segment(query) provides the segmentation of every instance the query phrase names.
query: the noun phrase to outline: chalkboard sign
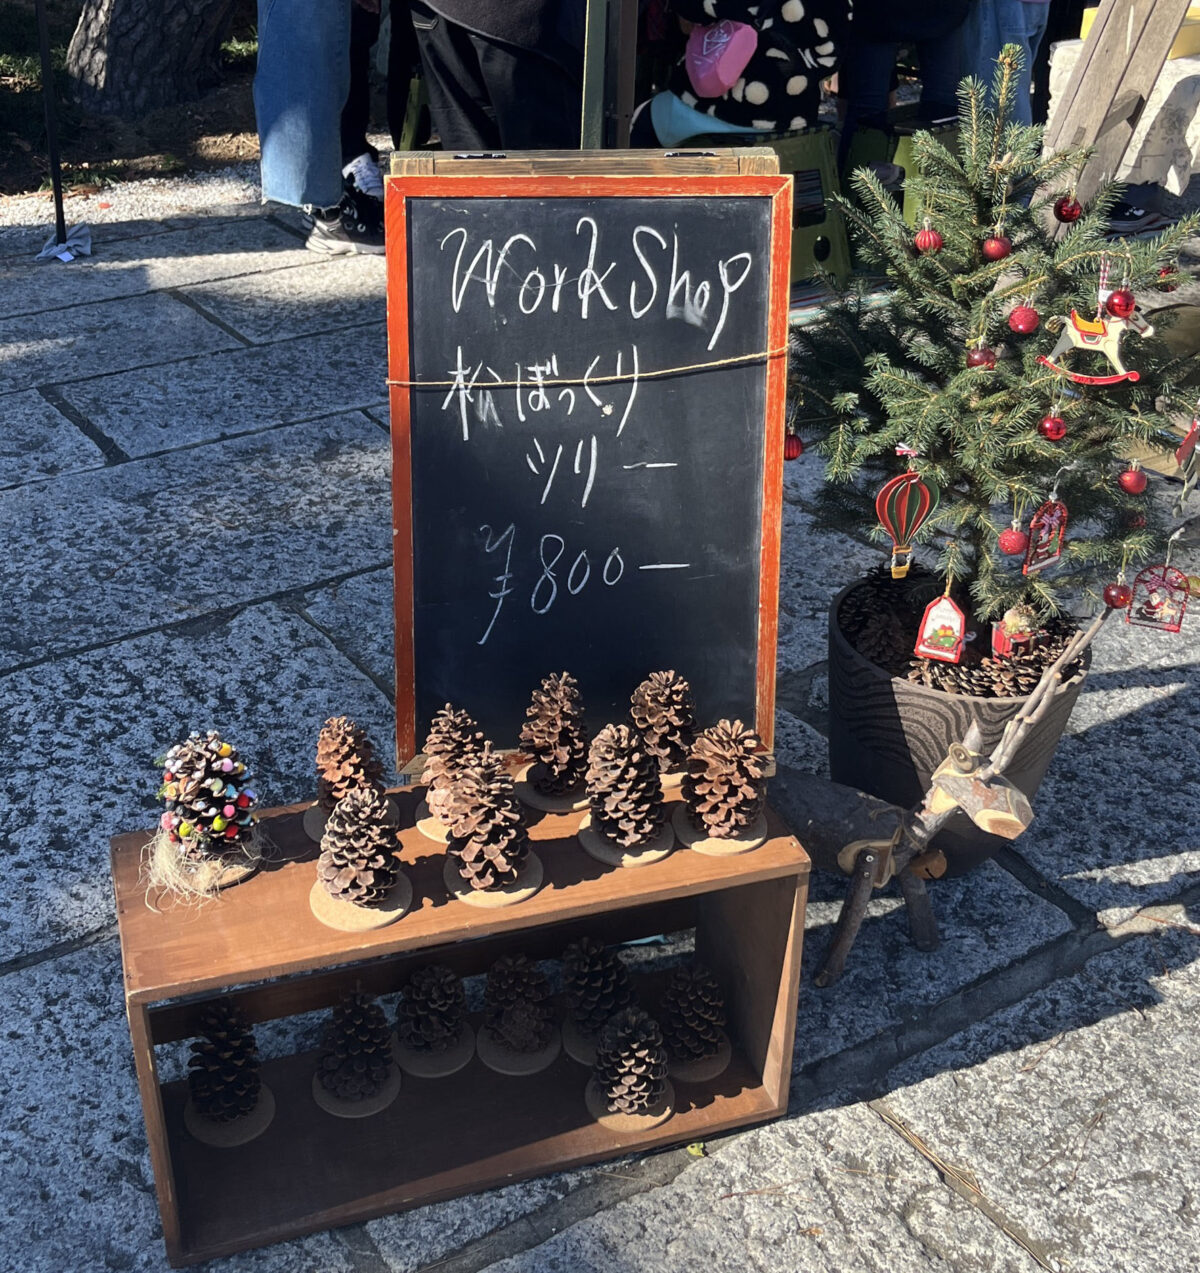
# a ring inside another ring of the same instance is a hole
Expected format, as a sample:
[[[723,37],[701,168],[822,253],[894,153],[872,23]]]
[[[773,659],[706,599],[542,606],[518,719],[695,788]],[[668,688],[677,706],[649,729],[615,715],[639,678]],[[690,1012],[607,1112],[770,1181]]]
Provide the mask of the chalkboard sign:
[[[519,159],[402,157],[388,182],[388,268],[397,644],[397,750],[401,764],[418,752],[433,713],[448,701],[469,711],[498,746],[514,746],[532,688],[548,673],[568,669],[579,681],[591,728],[627,717],[630,692],[650,671],[673,667],[690,681],[702,723],[727,715],[754,723],[769,745],[773,718],[790,211],[790,180],[770,173],[771,152],[741,152],[741,156],[684,161],[622,157],[644,170],[612,175],[614,156],[523,156]]]

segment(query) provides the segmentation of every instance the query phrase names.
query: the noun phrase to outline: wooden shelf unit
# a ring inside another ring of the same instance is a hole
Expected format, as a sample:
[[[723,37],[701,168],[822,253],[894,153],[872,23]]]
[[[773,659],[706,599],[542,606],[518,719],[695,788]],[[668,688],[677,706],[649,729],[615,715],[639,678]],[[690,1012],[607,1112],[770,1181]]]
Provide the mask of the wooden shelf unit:
[[[112,840],[112,866],[124,970],[126,1007],[169,1261],[177,1266],[635,1151],[693,1140],[777,1116],[787,1109],[809,859],[773,812],[768,811],[770,840],[751,854],[719,859],[680,849],[659,863],[635,869],[608,869],[587,856],[574,839],[580,815],[544,815],[529,831],[545,867],[546,882],[536,896],[511,908],[483,911],[448,897],[441,879],[444,851],[412,827],[419,787],[394,793],[401,813],[397,852],[415,890],[414,910],[389,928],[358,935],[329,930],[312,916],[308,902],[318,848],[301,832],[304,805],[269,811],[260,820],[271,841],[264,870],[199,908],[148,908],[140,868],[148,832],[118,836]],[[676,1085],[676,1113],[665,1123],[639,1136],[618,1136],[591,1122],[582,1099],[589,1071],[564,1056],[534,1079],[501,1077],[478,1062],[452,1078],[421,1080],[405,1075],[399,1099],[383,1114],[362,1120],[339,1120],[320,1111],[310,1093],[314,1053],[264,1060],[262,1077],[277,1099],[275,1120],[259,1139],[236,1149],[209,1149],[184,1131],[185,1082],[159,1083],[154,1047],[197,1036],[199,1011],[216,997],[232,1000],[252,1023],[329,1007],[356,986],[371,994],[394,994],[416,967],[440,961],[463,975],[481,974],[501,954],[523,952],[535,958],[557,958],[568,942],[586,934],[613,943],[690,928],[695,930],[696,955],[716,973],[726,993],[735,1056],[729,1070],[711,1085]]]

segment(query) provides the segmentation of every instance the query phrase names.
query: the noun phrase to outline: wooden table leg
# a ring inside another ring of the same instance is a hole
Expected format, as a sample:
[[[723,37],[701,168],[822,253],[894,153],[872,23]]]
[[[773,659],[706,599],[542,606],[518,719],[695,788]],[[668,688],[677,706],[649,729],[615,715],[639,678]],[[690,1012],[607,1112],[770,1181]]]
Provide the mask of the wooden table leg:
[[[921,951],[928,952],[937,949],[940,942],[937,923],[924,881],[906,868],[897,875],[906,906],[910,933],[915,946]]]
[[[832,942],[814,982],[818,988],[825,988],[835,983],[843,973],[846,959],[856,939],[870,899],[880,854],[880,850],[864,850],[857,857],[854,871],[835,928]]]

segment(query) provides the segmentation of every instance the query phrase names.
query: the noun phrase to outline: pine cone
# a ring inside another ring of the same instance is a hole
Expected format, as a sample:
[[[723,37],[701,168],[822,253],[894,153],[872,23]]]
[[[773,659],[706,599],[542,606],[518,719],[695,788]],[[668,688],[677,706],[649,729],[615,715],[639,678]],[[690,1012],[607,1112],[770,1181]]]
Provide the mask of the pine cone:
[[[635,1114],[655,1107],[664,1096],[668,1060],[661,1030],[657,1022],[641,1009],[631,1007],[623,1010],[609,1020],[599,1036],[593,1077],[604,1097],[610,1113]]]
[[[392,1064],[392,1056],[389,1026],[383,1010],[366,995],[355,993],[347,996],[334,1010],[326,1032],[325,1047],[317,1072],[321,1086],[339,1100],[360,1101],[376,1095],[388,1080]]]
[[[591,817],[596,829],[610,841],[624,848],[638,848],[652,840],[661,828],[665,815],[658,761],[649,751],[638,733],[627,725],[610,724],[600,731],[591,744],[587,777]]]
[[[653,673],[636,688],[631,699],[631,714],[634,726],[639,731],[650,754],[656,757],[661,771],[666,772],[681,769],[694,739],[696,722],[689,683],[672,670]]]
[[[387,798],[379,788],[367,786],[353,789],[335,806],[329,817],[321,842],[321,851],[318,863],[318,877],[330,895],[336,899],[364,906],[383,901],[395,884],[399,873],[395,855],[396,835]]]
[[[519,1052],[535,1052],[546,1046],[553,1032],[554,1014],[549,983],[545,975],[525,955],[502,956],[488,971],[484,1002],[484,1028],[492,1038],[511,1050]]]
[[[486,890],[498,888],[515,881],[528,853],[528,838],[512,777],[500,758],[486,745],[482,752],[468,761],[447,794],[445,819],[449,827],[448,852],[457,863],[461,876],[474,889]]]
[[[316,767],[318,775],[318,799],[321,806],[329,812],[351,790],[365,786],[382,789],[382,767],[365,732],[346,716],[327,719],[319,735],[316,756]]]
[[[426,762],[420,781],[426,786],[426,802],[432,815],[448,825],[446,806],[454,780],[466,761],[478,755],[485,746],[484,735],[469,715],[447,704],[434,715],[424,747]]]
[[[587,759],[587,746],[580,695],[576,681],[568,672],[547,676],[533,694],[520,735],[521,744],[543,768],[536,789],[548,795],[562,795],[577,788],[585,778]]]
[[[238,1012],[226,1003],[216,1002],[201,1013],[200,1027],[204,1037],[193,1042],[189,1062],[188,1082],[190,1095],[197,1114],[212,1122],[225,1123],[249,1114],[256,1107],[261,1087],[258,1053],[254,1037]]]
[[[568,946],[563,955],[566,991],[573,1019],[583,1034],[589,1037],[595,1036],[614,1013],[632,1004],[634,1000],[633,988],[624,965],[617,955],[595,939],[584,937]]]
[[[682,790],[693,826],[714,838],[736,838],[750,829],[763,810],[765,786],[765,757],[756,749],[761,744],[758,735],[738,721],[721,720],[698,736],[689,756],[687,773],[684,778]]]
[[[208,731],[205,737],[193,732],[185,741],[171,748],[164,760],[163,783],[158,793],[166,808],[160,823],[168,839],[179,846],[180,856],[195,863],[207,859],[237,855],[253,830],[252,810],[257,796],[245,786],[248,774],[235,749],[221,739],[217,731]]]
[[[725,1004],[719,985],[711,973],[700,967],[680,967],[673,975],[664,996],[660,1011],[666,1048],[673,1059],[686,1062],[709,1057],[719,1051],[723,1042],[723,1028],[726,1022]]]
[[[465,1019],[466,1005],[462,982],[448,967],[433,964],[416,972],[404,988],[397,1010],[396,1030],[401,1044],[412,1051],[427,1053],[446,1051],[459,1039]]]

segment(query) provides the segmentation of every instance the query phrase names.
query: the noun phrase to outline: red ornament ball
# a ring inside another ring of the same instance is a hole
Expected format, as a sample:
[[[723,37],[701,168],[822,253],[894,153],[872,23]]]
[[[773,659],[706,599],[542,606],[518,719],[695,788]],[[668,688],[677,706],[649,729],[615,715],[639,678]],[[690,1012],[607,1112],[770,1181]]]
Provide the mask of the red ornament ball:
[[[998,261],[1006,258],[1012,253],[1012,240],[1005,235],[987,237],[982,246],[982,251],[985,258],[990,261]]]
[[[1124,492],[1137,495],[1144,492],[1147,486],[1147,476],[1144,470],[1140,468],[1131,468],[1119,474],[1118,481]]]
[[[1060,417],[1049,413],[1039,422],[1038,430],[1041,435],[1048,440],[1056,442],[1061,440],[1067,434],[1067,427],[1065,421]]]
[[[969,350],[966,357],[967,366],[973,368],[994,369],[997,358],[996,352],[988,347],[974,347]]]
[[[1040,315],[1033,307],[1025,305],[1018,305],[1009,313],[1008,322],[1010,329],[1019,334],[1030,334],[1038,328],[1040,321]]]
[[[935,253],[941,251],[944,245],[944,241],[940,233],[927,226],[916,234],[914,244],[919,253]]]
[[[784,450],[784,456],[785,460],[793,460],[799,457],[803,453],[804,449],[803,443],[799,437],[792,433],[787,433],[785,437]]]
[[[1073,197],[1063,195],[1053,205],[1054,216],[1061,222],[1069,224],[1078,220],[1083,215],[1083,206]]]
[[[1008,556],[1022,555],[1026,552],[1029,542],[1029,537],[1027,533],[1014,527],[1001,532],[998,538],[998,545],[1001,552]]]
[[[1119,288],[1111,293],[1105,304],[1108,313],[1115,317],[1124,319],[1130,317],[1136,307],[1136,300],[1132,292],[1125,288]]]
[[[1165,266],[1158,270],[1158,278],[1165,280],[1171,280],[1175,274],[1175,269],[1169,266]],[[1158,289],[1164,292],[1172,292],[1178,288],[1178,283],[1173,281],[1165,281],[1157,285]]]
[[[1113,583],[1106,586],[1103,591],[1103,597],[1106,605],[1114,609],[1124,609],[1128,607],[1132,599],[1132,589],[1129,585],[1121,583]]]

